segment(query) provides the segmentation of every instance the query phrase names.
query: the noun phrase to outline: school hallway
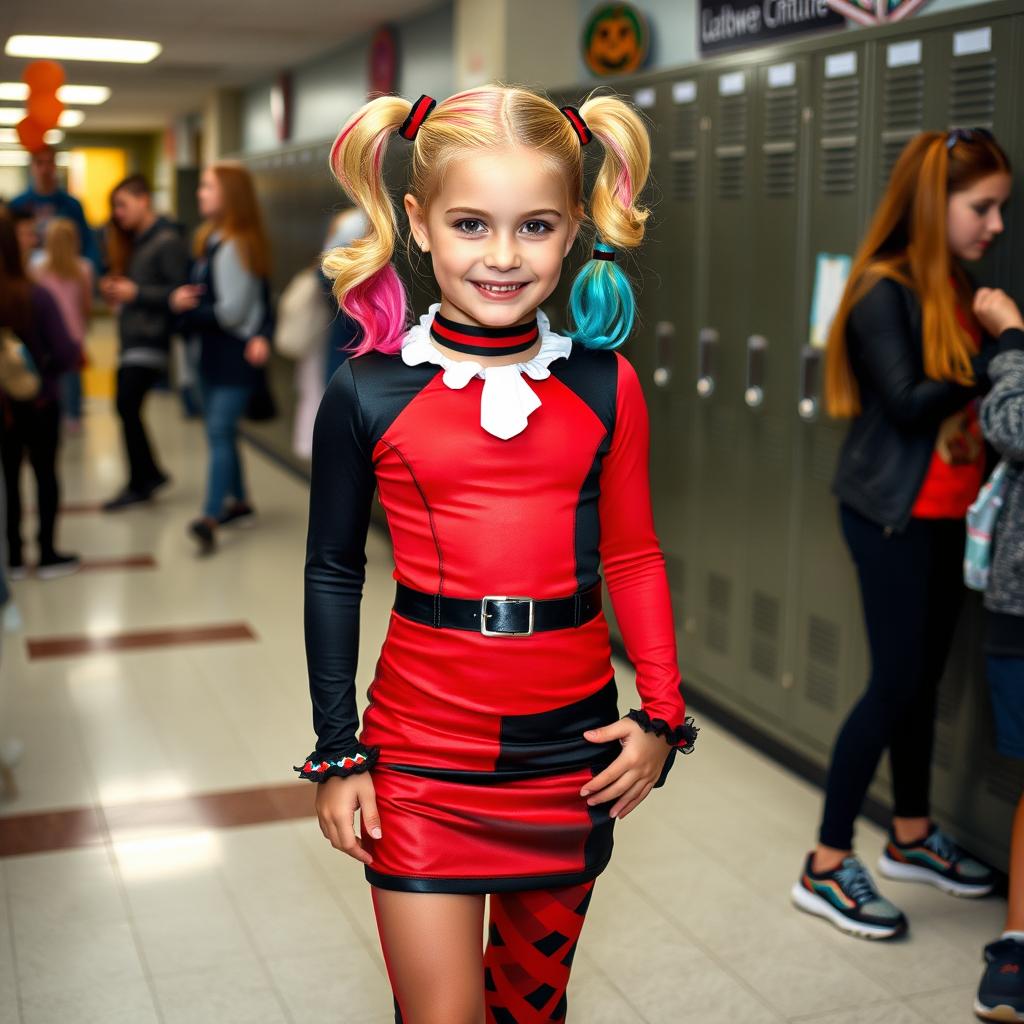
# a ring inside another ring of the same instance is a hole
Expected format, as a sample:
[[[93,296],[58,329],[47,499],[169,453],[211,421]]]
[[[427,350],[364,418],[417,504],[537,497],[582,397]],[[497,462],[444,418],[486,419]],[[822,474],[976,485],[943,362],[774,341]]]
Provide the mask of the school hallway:
[[[83,554],[84,570],[69,578],[12,584],[21,626],[5,635],[0,681],[0,736],[17,735],[25,744],[16,799],[0,804],[0,1015],[1,1024],[329,1024],[386,1024],[394,1019],[363,870],[324,840],[312,812],[314,789],[292,772],[313,746],[302,636],[302,590],[307,484],[248,444],[242,447],[259,522],[252,529],[223,530],[217,554],[200,560],[184,530],[201,502],[206,454],[201,422],[183,420],[176,396],[157,393],[148,406],[151,434],[174,483],[153,504],[106,516],[98,507],[124,484],[118,423],[103,388],[93,387],[82,435],[64,440],[61,547]],[[678,758],[668,783],[619,826],[613,865],[599,878],[569,987],[569,1020],[578,1024],[782,1024],[905,1024],[970,1021],[984,944],[999,935],[1006,906],[1002,899],[958,900],[927,887],[881,881],[881,890],[911,918],[910,938],[886,944],[855,940],[792,908],[788,897],[816,829],[821,793],[704,717],[693,705],[701,734],[692,757]],[[361,699],[382,641],[393,591],[387,539],[371,527],[360,658]],[[872,868],[884,843],[882,830],[862,821],[858,851]],[[620,708],[633,705],[630,669],[619,663]]]

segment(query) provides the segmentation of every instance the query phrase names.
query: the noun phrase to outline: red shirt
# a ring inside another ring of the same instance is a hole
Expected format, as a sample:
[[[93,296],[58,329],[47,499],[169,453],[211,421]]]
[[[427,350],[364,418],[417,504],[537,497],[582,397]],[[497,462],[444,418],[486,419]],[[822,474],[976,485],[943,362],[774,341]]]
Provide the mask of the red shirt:
[[[961,430],[965,442],[977,448],[977,454],[970,462],[950,463],[944,460],[937,445],[924,481],[912,509],[912,517],[932,519],[943,518],[962,519],[977,496],[984,477],[985,463],[985,452],[978,418],[977,401],[972,401],[957,415],[962,417]],[[981,333],[959,304],[956,309],[958,321],[971,337],[975,351],[980,347]]]

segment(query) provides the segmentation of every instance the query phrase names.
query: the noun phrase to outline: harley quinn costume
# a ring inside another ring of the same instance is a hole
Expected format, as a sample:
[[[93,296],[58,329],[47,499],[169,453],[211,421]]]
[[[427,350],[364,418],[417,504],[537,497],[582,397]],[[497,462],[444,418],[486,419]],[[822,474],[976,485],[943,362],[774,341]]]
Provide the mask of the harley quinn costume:
[[[486,962],[488,1001],[500,991],[506,1022],[546,1021],[564,1000],[565,984],[593,880],[610,861],[613,822],[605,806],[589,807],[579,789],[619,755],[620,743],[592,744],[582,734],[618,719],[608,628],[601,610],[600,561],[644,706],[629,716],[673,745],[660,786],[677,749],[690,750],[697,730],[684,715],[670,598],[649,502],[647,413],[637,375],[621,354],[585,348],[551,332],[546,317],[513,328],[471,328],[443,319],[435,306],[404,337],[401,357],[371,352],[343,363],[326,392],[315,429],[305,592],[305,629],[317,748],[299,771],[307,780],[371,770],[384,838],[361,837],[374,860],[365,877],[379,888],[420,892],[518,894],[518,900],[492,897],[491,940]],[[394,547],[396,598],[359,736],[354,684],[367,528],[375,486],[387,516]],[[430,337],[471,355],[525,351],[541,336],[540,352],[526,363],[498,367],[447,358]],[[524,957],[535,966],[525,993],[515,985]]]

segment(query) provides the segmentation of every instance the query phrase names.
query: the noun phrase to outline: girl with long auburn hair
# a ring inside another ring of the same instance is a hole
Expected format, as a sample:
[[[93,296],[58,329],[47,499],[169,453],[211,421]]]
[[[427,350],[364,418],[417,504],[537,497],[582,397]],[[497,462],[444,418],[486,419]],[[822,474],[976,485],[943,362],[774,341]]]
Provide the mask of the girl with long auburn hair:
[[[82,397],[81,369],[85,360],[85,341],[92,309],[93,275],[93,264],[81,254],[78,226],[69,219],[58,217],[49,221],[45,229],[43,259],[37,264],[30,267],[31,276],[51,293],[80,352],[79,364],[65,375],[61,384],[63,409],[66,426],[74,433],[81,427]]]
[[[197,194],[203,222],[196,235],[192,282],[175,289],[170,296],[170,309],[182,315],[185,327],[200,339],[199,377],[210,456],[206,496],[201,516],[188,525],[201,554],[210,554],[215,547],[218,527],[253,519],[254,512],[250,503],[237,444],[237,426],[270,353],[269,337],[272,333],[269,288],[270,250],[251,175],[243,166],[219,162],[203,170]]]
[[[328,385],[314,430],[305,594],[306,648],[317,746],[297,770],[318,785],[315,809],[326,840],[365,866],[399,1021],[409,1024],[479,1024],[486,1019],[530,1024],[565,1019],[569,971],[596,879],[611,858],[613,827],[660,785],[677,750],[691,750],[696,730],[685,713],[664,562],[653,527],[648,480],[648,419],[636,372],[615,350],[633,329],[633,292],[615,257],[640,245],[648,213],[640,201],[651,161],[648,134],[636,111],[615,97],[594,95],[576,111],[523,89],[488,86],[440,101],[381,97],[366,104],[346,123],[331,152],[331,169],[371,225],[365,237],[324,255],[341,307],[361,325],[362,342]],[[394,544],[396,596],[360,730],[355,683],[367,527],[375,489],[388,517]],[[404,288],[391,263],[398,237],[396,214],[383,179],[384,153],[396,133],[412,144],[411,178],[404,201],[413,243],[431,262],[441,299],[409,329]],[[571,292],[572,337],[554,334],[540,308],[557,286],[564,259],[588,219],[599,237]],[[620,719],[601,595],[601,566],[635,673],[641,706]],[[592,140],[604,155],[590,196],[584,193],[583,146]],[[489,894],[489,943],[482,954],[485,900]]]
[[[853,827],[883,751],[889,750],[893,787],[893,826],[878,869],[888,879],[926,882],[955,895],[980,897],[993,889],[993,872],[964,853],[930,818],[929,793],[937,687],[945,668],[963,596],[964,517],[983,480],[985,458],[976,401],[988,386],[987,365],[994,349],[973,311],[973,287],[963,264],[979,260],[1003,229],[1001,210],[1012,188],[1009,160],[991,134],[979,128],[922,133],[907,143],[857,254],[828,340],[825,397],[831,415],[852,419],[832,488],[839,498],[841,527],[858,573],[872,666],[867,688],[842,725],[833,748],[819,840],[791,894],[797,906],[860,938],[891,938],[906,931],[906,917],[878,892],[867,869],[853,852]]]

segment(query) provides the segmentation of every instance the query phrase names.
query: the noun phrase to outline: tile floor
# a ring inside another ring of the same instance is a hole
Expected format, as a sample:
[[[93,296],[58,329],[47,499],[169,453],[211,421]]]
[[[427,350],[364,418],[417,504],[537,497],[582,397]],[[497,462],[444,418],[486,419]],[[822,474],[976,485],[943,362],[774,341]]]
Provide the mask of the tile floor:
[[[108,811],[106,830],[84,846],[0,858],[0,1024],[310,1024],[384,1024],[393,1020],[366,887],[358,867],[326,844],[311,816],[234,827],[202,826],[116,809],[224,791],[286,786],[311,743],[300,620],[306,491],[304,485],[252,450],[244,452],[260,519],[257,528],[228,535],[216,558],[199,561],[183,531],[200,499],[205,450],[199,424],[183,421],[170,395],[151,400],[152,432],[175,483],[155,505],[110,517],[83,510],[61,522],[63,545],[96,560],[152,557],[156,568],[110,566],[58,581],[15,583],[21,630],[6,634],[0,680],[0,734],[16,733],[26,742],[18,799],[0,805],[2,817],[74,809]],[[814,829],[820,797],[814,789],[705,721],[697,753],[679,764],[669,785],[619,827],[616,861],[598,883],[570,988],[570,1020],[582,1024],[779,1024],[905,1024],[970,1021],[982,945],[999,931],[1004,910],[1001,900],[957,901],[922,887],[887,887],[913,920],[910,940],[889,945],[857,942],[790,908],[787,896]],[[107,403],[92,403],[83,436],[67,440],[63,454],[65,498],[86,506],[113,494],[122,481],[117,429]],[[26,640],[58,636],[94,636],[219,623],[247,623],[255,641],[145,649],[113,649],[29,662]],[[371,533],[362,661],[364,676],[374,662],[391,593],[386,541]],[[882,833],[866,823],[860,830],[861,851],[871,863],[881,849]]]

